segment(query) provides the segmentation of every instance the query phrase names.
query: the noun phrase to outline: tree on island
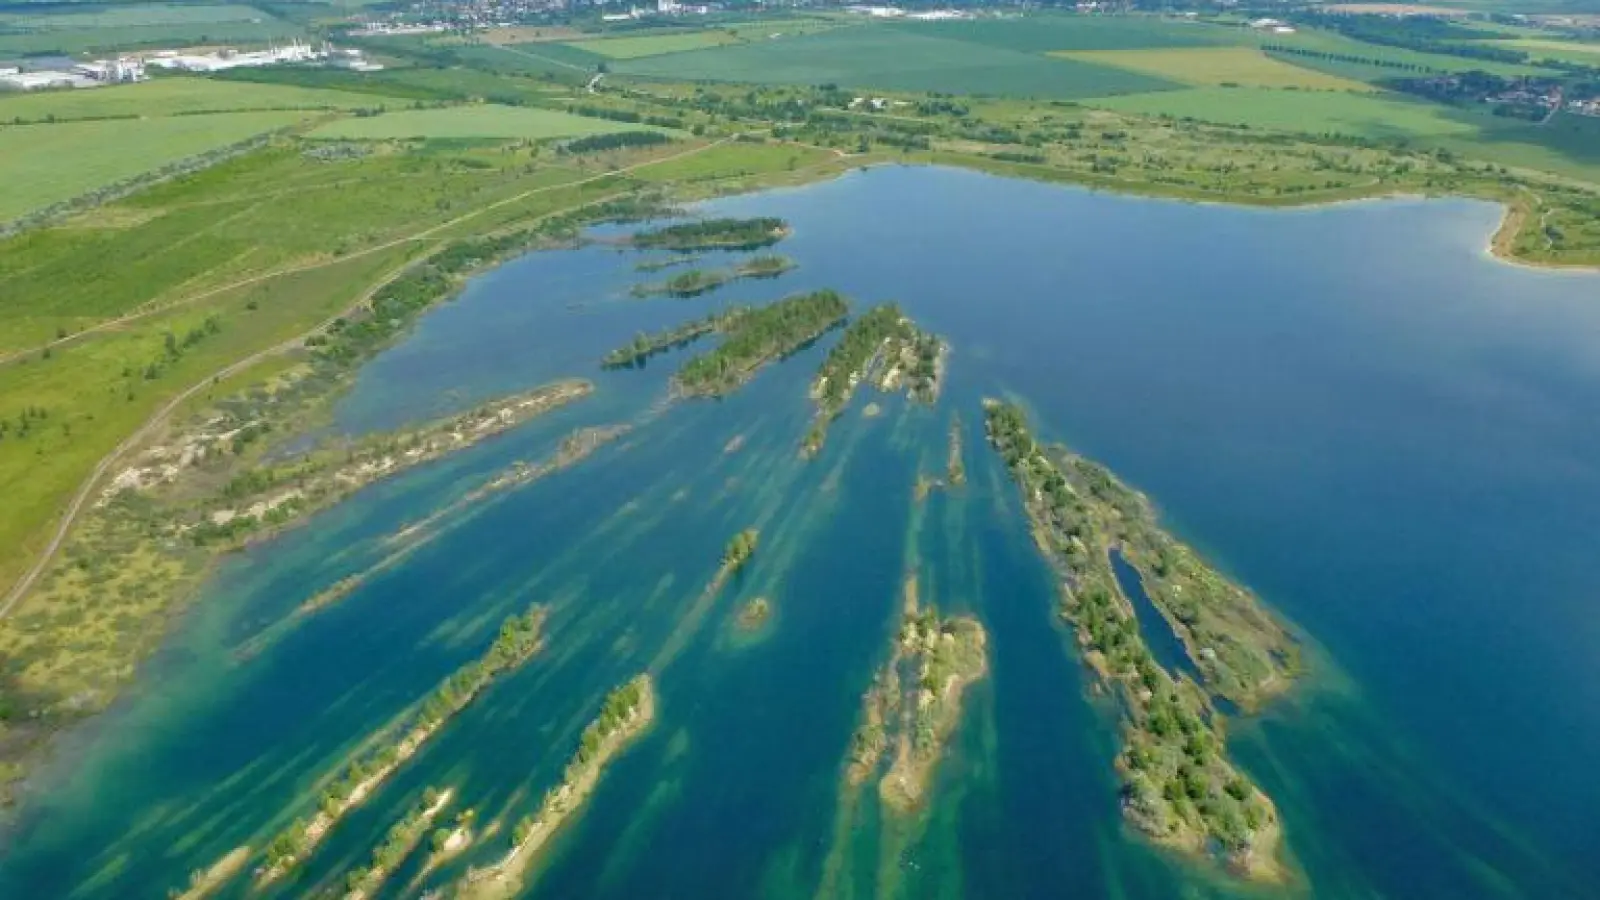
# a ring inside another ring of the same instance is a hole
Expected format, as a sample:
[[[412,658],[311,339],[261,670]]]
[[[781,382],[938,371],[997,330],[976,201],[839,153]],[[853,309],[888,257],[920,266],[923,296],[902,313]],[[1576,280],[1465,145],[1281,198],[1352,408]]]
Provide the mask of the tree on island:
[[[741,568],[755,552],[757,546],[759,532],[752,528],[743,530],[732,538],[725,549],[723,560],[723,568],[730,572],[736,571]]]

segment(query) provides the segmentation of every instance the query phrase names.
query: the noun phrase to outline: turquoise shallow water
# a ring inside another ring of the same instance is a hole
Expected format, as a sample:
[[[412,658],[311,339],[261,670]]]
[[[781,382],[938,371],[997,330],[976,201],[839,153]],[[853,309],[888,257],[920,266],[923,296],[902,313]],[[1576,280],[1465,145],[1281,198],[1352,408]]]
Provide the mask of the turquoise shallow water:
[[[38,783],[0,864],[0,897],[157,897],[233,847],[260,841],[314,802],[315,787],[362,740],[486,646],[501,618],[537,599],[552,605],[547,652],[490,689],[330,836],[283,897],[330,888],[429,785],[447,786],[501,831],[421,881],[412,858],[387,885],[384,896],[416,896],[503,852],[508,828],[552,784],[605,691],[646,667],[658,674],[662,713],[652,732],[610,767],[588,807],[545,852],[529,897],[814,897],[831,866],[841,897],[1231,896],[1241,888],[1151,849],[1124,831],[1116,805],[1114,722],[1086,687],[1010,485],[979,433],[981,396],[1012,393],[1030,405],[1043,433],[1105,463],[1156,501],[1174,527],[1308,634],[1314,673],[1300,693],[1229,730],[1235,754],[1277,800],[1304,891],[1332,897],[1600,896],[1600,786],[1589,761],[1600,742],[1600,578],[1592,543],[1600,530],[1600,277],[1506,267],[1483,254],[1499,210],[1479,202],[1395,200],[1285,213],[1134,199],[945,170],[888,168],[811,187],[719,201],[710,210],[789,218],[796,272],[687,301],[629,299],[637,256],[603,246],[526,256],[487,274],[366,368],[338,415],[345,430],[385,428],[562,376],[595,377],[596,398],[377,488],[228,564],[123,705],[72,739]],[[834,427],[823,455],[806,464],[794,454],[810,414],[804,387],[831,338],[787,360],[726,401],[661,405],[676,354],[636,371],[599,374],[594,361],[638,331],[816,286],[838,288],[864,303],[893,299],[954,344],[949,386],[936,409],[864,396]],[[975,688],[924,816],[885,822],[871,802],[840,806],[840,768],[864,689],[885,654],[908,570],[942,610],[976,614],[990,631],[991,676]],[[641,427],[579,466],[451,517],[439,538],[334,607],[291,628],[274,624],[315,591],[384,557],[383,539],[519,459],[543,456],[573,427],[619,421]],[[917,470],[942,471],[951,415],[966,421],[967,487],[913,502]],[[762,527],[762,551],[723,593],[700,600],[727,537],[750,524]],[[769,634],[741,638],[730,624],[739,603],[764,594],[776,605]]]

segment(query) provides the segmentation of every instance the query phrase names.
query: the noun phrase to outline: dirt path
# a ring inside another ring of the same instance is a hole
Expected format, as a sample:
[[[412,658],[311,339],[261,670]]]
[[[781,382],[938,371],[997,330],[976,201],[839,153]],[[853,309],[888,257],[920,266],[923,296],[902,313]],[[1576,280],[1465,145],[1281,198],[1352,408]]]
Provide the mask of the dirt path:
[[[177,408],[210,385],[237,374],[262,361],[301,347],[306,339],[324,331],[335,321],[370,301],[374,295],[415,263],[411,260],[389,271],[351,304],[307,331],[234,362],[192,385],[166,402],[137,430],[122,441],[100,460],[76,492],[56,526],[55,532],[34,563],[12,587],[0,603],[0,618],[7,616],[42,574],[61,547],[80,513],[107,472],[133,449],[154,434]],[[419,240],[503,206],[549,190],[574,187],[702,153],[726,143],[729,137],[676,154],[643,162],[572,182],[532,189],[487,205],[406,238],[390,242],[389,248],[410,241]],[[338,261],[349,260],[353,254],[342,257]]]

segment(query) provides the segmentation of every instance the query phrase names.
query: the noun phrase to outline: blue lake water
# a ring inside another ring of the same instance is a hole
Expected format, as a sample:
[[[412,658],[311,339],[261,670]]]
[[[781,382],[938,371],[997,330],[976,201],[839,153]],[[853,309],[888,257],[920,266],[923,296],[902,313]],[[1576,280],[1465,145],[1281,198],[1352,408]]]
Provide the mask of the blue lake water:
[[[503,853],[511,822],[538,805],[607,690],[647,667],[657,675],[662,711],[652,731],[609,768],[587,808],[545,849],[528,897],[815,897],[830,866],[844,873],[836,895],[974,898],[1253,896],[1225,877],[1154,851],[1122,826],[1114,774],[1115,720],[1082,675],[1009,480],[981,439],[981,397],[1012,394],[1029,405],[1041,433],[1101,462],[1156,501],[1169,525],[1305,633],[1312,676],[1260,718],[1229,721],[1231,750],[1278,803],[1299,880],[1290,894],[1417,897],[1600,897],[1600,782],[1591,769],[1600,723],[1600,277],[1505,266],[1484,253],[1500,209],[1474,201],[1405,199],[1284,212],[1142,200],[940,169],[883,168],[804,188],[719,200],[708,211],[788,218],[796,272],[687,301],[629,298],[640,256],[603,246],[528,255],[486,274],[365,369],[337,418],[348,431],[388,428],[562,376],[593,377],[594,399],[388,483],[227,564],[123,705],[69,740],[38,784],[0,866],[0,897],[158,897],[236,846],[260,844],[315,803],[316,787],[351,750],[487,644],[502,617],[538,599],[551,605],[548,650],[490,689],[339,827],[279,896],[304,896],[335,885],[428,785],[447,787],[500,831],[422,879],[414,857],[387,883],[383,896],[418,896]],[[701,316],[715,306],[831,286],[865,304],[892,300],[953,344],[949,385],[935,409],[864,395],[834,426],[823,454],[807,463],[795,453],[811,415],[805,387],[832,338],[783,362],[725,401],[664,404],[668,375],[693,347],[634,371],[599,373],[597,358],[637,333]],[[840,771],[865,687],[886,654],[905,573],[918,572],[927,602],[980,617],[990,632],[991,676],[975,688],[923,814],[906,823],[840,804]],[[273,629],[304,598],[384,556],[383,539],[518,460],[540,458],[575,426],[638,421],[631,435],[574,468],[458,514],[435,541],[317,617]],[[914,501],[916,473],[942,470],[951,416],[965,421],[968,486]],[[699,602],[728,536],[752,524],[762,528],[762,552],[721,595]],[[770,636],[743,643],[731,625],[738,605],[758,595],[775,602]],[[220,895],[246,896],[246,877]]]

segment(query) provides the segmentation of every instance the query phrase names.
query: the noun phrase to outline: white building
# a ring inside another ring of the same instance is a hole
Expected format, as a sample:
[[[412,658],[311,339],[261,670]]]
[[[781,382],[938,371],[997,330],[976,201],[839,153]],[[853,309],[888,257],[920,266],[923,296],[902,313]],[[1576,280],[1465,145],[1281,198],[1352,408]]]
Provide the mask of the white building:
[[[143,62],[135,58],[124,57],[112,60],[99,60],[74,66],[74,73],[97,82],[111,84],[140,82],[148,78]]]

